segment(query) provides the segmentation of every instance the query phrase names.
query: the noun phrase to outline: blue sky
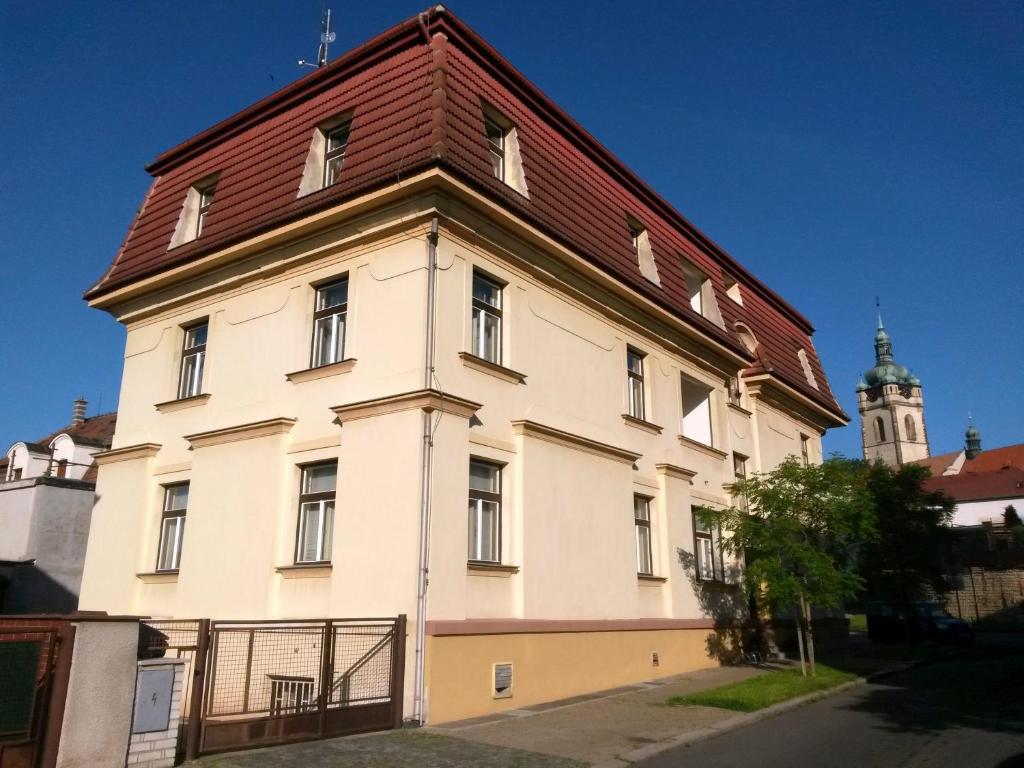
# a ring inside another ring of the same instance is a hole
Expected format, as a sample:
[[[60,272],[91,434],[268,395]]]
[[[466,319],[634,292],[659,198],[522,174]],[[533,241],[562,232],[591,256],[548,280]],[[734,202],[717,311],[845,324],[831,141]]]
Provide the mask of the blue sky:
[[[507,4],[462,1],[450,7],[696,224],[806,314],[817,328],[815,341],[842,406],[855,416],[854,385],[871,362],[875,296],[879,295],[898,358],[923,380],[932,452],[958,449],[970,410],[989,447],[1024,441],[1024,280],[1024,6],[1017,2],[635,2],[631,4],[521,0],[511,16]],[[125,335],[113,318],[85,306],[80,293],[107,268],[149,183],[142,166],[162,151],[302,75],[295,59],[315,57],[321,1],[181,2],[0,3],[0,259],[0,357],[7,385],[0,401],[0,450],[16,439],[36,438],[69,420],[71,400],[80,393],[107,411],[116,405]],[[426,7],[421,3],[380,0],[374,3],[336,3],[337,54]],[[857,422],[826,437],[826,449],[860,455]]]

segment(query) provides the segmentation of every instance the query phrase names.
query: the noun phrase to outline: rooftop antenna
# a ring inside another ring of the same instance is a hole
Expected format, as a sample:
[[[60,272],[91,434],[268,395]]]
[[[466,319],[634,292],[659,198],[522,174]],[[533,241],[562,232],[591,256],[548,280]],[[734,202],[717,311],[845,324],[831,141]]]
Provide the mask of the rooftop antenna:
[[[320,68],[326,66],[328,58],[328,46],[336,40],[336,34],[331,29],[331,12],[329,8],[324,11],[321,28],[320,43],[318,51],[317,60],[315,64],[304,59],[299,59],[297,63],[301,66],[307,66],[316,68]]]

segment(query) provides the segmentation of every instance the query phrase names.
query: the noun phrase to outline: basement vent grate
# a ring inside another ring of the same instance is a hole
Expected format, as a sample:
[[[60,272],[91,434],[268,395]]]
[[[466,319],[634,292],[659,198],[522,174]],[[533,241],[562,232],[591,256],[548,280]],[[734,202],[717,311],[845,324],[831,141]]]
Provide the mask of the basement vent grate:
[[[512,696],[512,683],[513,667],[511,663],[496,663],[493,668],[493,698],[507,698]]]

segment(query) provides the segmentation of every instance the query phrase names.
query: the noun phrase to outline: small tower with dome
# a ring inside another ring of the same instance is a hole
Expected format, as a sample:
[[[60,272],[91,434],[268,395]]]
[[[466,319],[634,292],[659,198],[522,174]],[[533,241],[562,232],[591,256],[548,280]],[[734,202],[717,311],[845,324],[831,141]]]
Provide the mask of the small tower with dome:
[[[907,368],[896,363],[893,356],[893,345],[879,315],[875,343],[876,364],[866,371],[857,386],[858,408],[861,420],[863,455],[866,460],[881,459],[892,467],[929,457],[921,383]]]

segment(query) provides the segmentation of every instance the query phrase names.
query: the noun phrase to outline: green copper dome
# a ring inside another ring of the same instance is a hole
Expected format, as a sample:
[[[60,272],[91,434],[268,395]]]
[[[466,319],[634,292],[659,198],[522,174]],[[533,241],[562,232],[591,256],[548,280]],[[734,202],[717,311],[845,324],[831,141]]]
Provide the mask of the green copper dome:
[[[895,362],[893,355],[893,345],[879,314],[877,331],[875,338],[876,365],[865,372],[862,381],[858,384],[857,392],[887,384],[905,385],[921,387],[921,383],[919,379],[911,374],[907,368]]]

